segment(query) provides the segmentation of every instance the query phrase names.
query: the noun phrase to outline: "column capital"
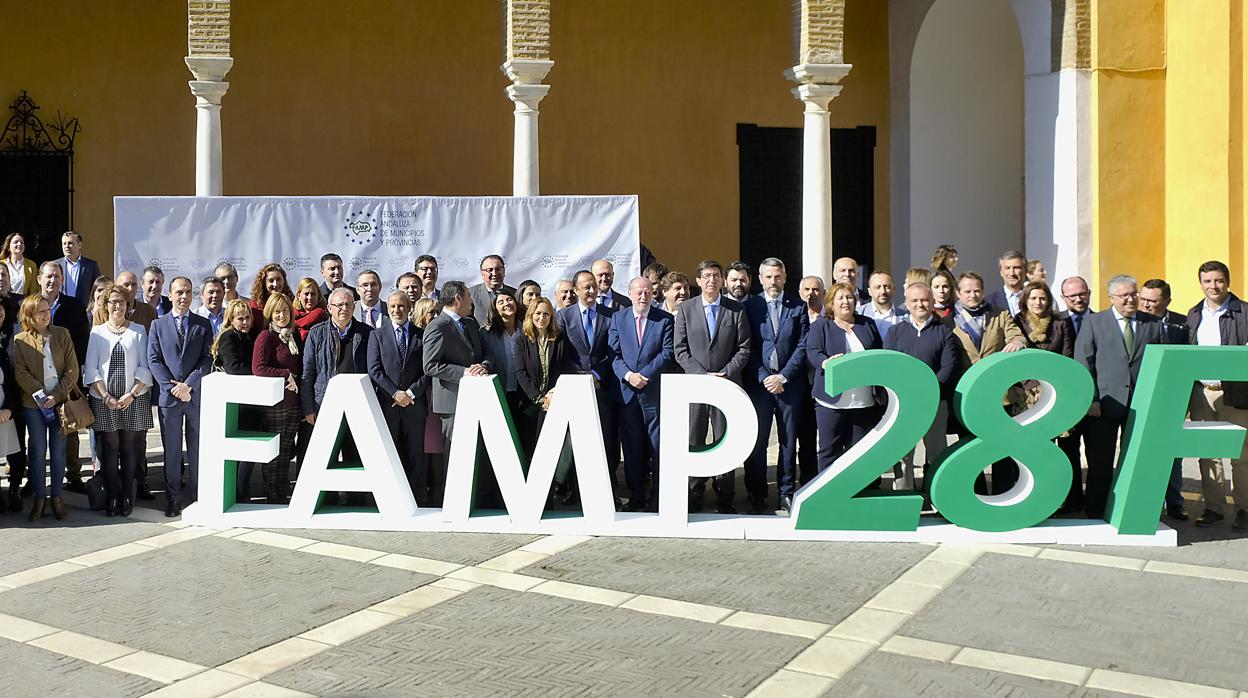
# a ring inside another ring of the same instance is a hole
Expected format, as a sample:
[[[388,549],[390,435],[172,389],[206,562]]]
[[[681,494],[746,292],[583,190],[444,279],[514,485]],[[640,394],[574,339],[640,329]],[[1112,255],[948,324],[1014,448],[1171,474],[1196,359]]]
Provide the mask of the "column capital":
[[[231,56],[188,56],[183,59],[197,81],[223,81],[225,76],[232,67],[234,60]]]
[[[499,69],[516,85],[536,85],[541,83],[554,65],[554,61],[550,60],[530,59],[513,59],[505,61]]]
[[[839,95],[843,88],[839,83],[853,66],[848,64],[799,64],[785,71],[786,77],[799,84],[791,91],[795,97],[805,104],[805,110],[809,112],[826,112],[830,101]]]
[[[209,104],[220,106],[221,100],[224,95],[228,90],[229,86],[229,82],[215,81],[192,80],[187,82],[192,94],[200,104]]]
[[[549,85],[512,84],[506,88],[507,95],[515,104],[516,113],[525,112],[538,112],[538,104],[548,93],[550,89]]]

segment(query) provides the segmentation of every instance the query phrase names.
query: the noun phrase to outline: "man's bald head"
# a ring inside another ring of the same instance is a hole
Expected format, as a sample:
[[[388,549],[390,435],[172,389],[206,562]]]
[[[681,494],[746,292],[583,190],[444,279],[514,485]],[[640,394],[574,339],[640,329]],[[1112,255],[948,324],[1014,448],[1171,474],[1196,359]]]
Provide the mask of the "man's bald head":
[[[842,257],[835,261],[833,267],[833,281],[836,283],[845,283],[856,288],[857,284],[858,264],[853,258],[847,257]]]

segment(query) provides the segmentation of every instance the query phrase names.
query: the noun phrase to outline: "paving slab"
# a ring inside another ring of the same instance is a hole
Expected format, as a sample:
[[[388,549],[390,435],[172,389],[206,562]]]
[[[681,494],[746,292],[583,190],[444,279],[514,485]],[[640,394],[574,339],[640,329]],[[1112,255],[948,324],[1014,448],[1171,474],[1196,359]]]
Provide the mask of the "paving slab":
[[[987,554],[897,632],[901,635],[999,652],[1234,689],[1245,688],[1244,649],[1248,636],[1248,585],[1235,583],[1049,560]]]
[[[905,656],[877,653],[867,657],[833,686],[825,695],[850,696],[857,698],[894,698],[905,695],[920,696],[927,698],[964,698],[968,696],[1020,696],[1076,698],[1117,698],[1128,694],[1088,689],[1062,683]]]
[[[536,535],[465,533],[433,533],[378,531],[356,531],[313,529],[283,529],[277,532],[289,535],[413,556],[433,559],[465,565],[474,565],[518,548],[540,538]]]
[[[827,623],[838,623],[935,548],[924,545],[667,539],[596,538],[522,570],[523,574],[752,612]]]
[[[0,514],[0,576],[22,571],[69,558],[168,532],[169,528],[136,520],[109,518],[88,510],[71,509],[66,521],[57,521],[50,517],[35,524],[28,522],[29,500],[21,514]]]
[[[518,696],[625,695],[743,696],[807,645],[802,639],[620,609],[557,597],[482,587],[324,652],[265,678],[265,682],[320,695],[419,696]]]
[[[148,553],[138,558],[120,560],[37,584],[17,588],[0,596],[15,615],[82,634],[211,667],[334,620],[434,580],[433,576],[208,537]]]
[[[74,696],[87,695],[117,697],[140,696],[160,688],[162,684],[137,676],[94,665],[84,661],[60,655],[31,646],[0,639],[0,684],[4,685],[3,694],[10,698],[32,698],[51,695]]]

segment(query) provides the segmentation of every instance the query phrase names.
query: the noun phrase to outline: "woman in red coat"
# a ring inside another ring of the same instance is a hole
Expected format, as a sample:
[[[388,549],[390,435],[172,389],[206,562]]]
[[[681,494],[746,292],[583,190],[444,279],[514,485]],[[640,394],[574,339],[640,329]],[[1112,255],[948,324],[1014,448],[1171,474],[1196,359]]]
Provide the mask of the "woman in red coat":
[[[293,308],[290,300],[283,294],[272,294],[266,303],[264,310],[265,326],[256,339],[252,362],[252,373],[257,376],[282,378],[286,384],[282,401],[264,409],[263,430],[279,435],[279,454],[275,460],[262,466],[270,504],[286,504],[290,461],[296,456],[295,441],[302,419],[299,396],[299,382],[302,372],[302,341],[293,323]]]
[[[301,342],[306,341],[308,333],[313,326],[328,319],[326,304],[318,282],[309,277],[304,277],[300,282],[295,292],[293,304],[294,312],[294,323],[300,336]]]

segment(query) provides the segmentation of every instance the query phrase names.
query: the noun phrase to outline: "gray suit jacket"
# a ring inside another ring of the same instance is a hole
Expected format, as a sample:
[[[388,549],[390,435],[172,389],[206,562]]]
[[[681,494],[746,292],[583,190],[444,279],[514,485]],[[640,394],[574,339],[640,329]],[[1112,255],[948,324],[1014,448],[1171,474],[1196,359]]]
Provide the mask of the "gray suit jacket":
[[[482,339],[478,323],[471,317],[462,318],[465,326],[463,333],[449,314],[442,312],[425,327],[423,335],[423,372],[432,379],[431,408],[433,412],[441,414],[454,414],[458,395],[458,385],[468,367],[477,363],[482,363],[490,367],[492,363],[484,358]]]
[[[1161,322],[1154,316],[1141,312],[1134,315],[1137,321],[1134,333],[1133,351],[1128,358],[1122,332],[1111,309],[1087,315],[1076,338],[1075,359],[1087,368],[1094,381],[1094,399],[1100,401],[1102,418],[1118,421],[1125,421],[1145,348],[1150,344],[1165,344]]]
[[[702,374],[724,372],[727,378],[741,384],[743,373],[749,361],[752,336],[747,315],[742,305],[726,295],[721,295],[720,306],[716,320],[716,332],[713,342],[708,332],[703,301],[700,295],[684,301],[677,310],[674,332],[674,357],[686,374]]]
[[[484,284],[479,284],[469,287],[469,292],[473,300],[474,306],[473,316],[477,321],[478,325],[483,328],[487,325],[488,315],[488,310],[492,302],[492,299],[489,291]],[[503,284],[500,289],[515,295],[516,289],[505,284]]]

